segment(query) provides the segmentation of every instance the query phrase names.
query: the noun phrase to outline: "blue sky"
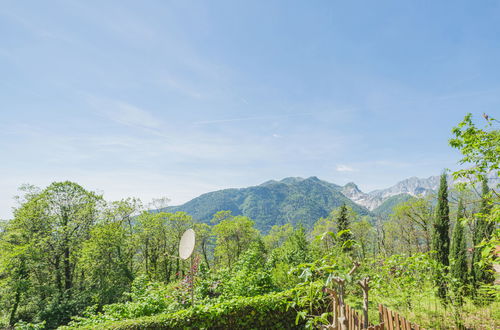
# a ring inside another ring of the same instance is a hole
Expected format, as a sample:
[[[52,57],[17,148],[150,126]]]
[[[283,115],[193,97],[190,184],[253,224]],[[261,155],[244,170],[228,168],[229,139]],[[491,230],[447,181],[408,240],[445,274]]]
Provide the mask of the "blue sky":
[[[444,168],[455,168],[460,154],[447,145],[451,129],[469,111],[478,118],[484,112],[499,118],[500,100],[500,2],[496,1],[193,1],[30,1],[3,1],[0,10],[0,218],[10,217],[16,188],[26,182],[44,187],[54,181],[73,180],[92,190],[104,192],[108,200],[137,195],[146,202],[155,197],[168,196],[176,205],[202,193],[228,187],[242,187],[289,176],[315,176],[341,185],[353,180],[365,191],[386,187],[410,176],[426,177],[440,173]]]

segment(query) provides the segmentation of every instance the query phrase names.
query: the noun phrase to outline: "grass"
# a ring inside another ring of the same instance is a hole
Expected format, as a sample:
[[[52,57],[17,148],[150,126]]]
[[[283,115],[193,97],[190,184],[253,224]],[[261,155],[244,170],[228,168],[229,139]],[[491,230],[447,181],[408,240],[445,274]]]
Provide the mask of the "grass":
[[[450,305],[444,306],[439,299],[432,294],[422,295],[411,300],[411,306],[403,306],[400,301],[392,301],[386,297],[370,297],[369,310],[369,319],[372,324],[379,324],[378,304],[381,303],[388,308],[399,313],[409,321],[427,329],[448,329],[457,327],[458,319],[464,327],[468,329],[500,329],[500,302],[498,298],[494,301],[486,305],[480,305],[474,304],[471,300],[466,298],[463,306],[459,312]],[[360,297],[349,296],[346,301],[350,306],[362,313],[362,300]]]

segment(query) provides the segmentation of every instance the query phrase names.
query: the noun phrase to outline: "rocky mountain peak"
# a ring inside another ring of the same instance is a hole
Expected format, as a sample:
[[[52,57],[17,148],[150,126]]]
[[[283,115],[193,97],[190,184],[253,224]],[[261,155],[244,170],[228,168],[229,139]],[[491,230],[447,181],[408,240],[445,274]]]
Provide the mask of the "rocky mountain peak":
[[[369,193],[362,193],[355,184],[351,182],[345,185],[342,189],[342,193],[359,205],[364,206],[370,210],[373,210],[382,204],[384,201],[393,196],[404,194],[415,196],[422,196],[437,190],[439,185],[439,176],[432,176],[428,178],[409,177],[411,178],[403,180],[386,189],[376,190]]]
[[[358,187],[354,182],[350,182],[345,185],[344,186],[345,189],[350,189],[355,190],[361,192],[361,191]]]
[[[366,197],[366,194],[362,192],[354,182],[350,182],[348,183],[342,187],[341,192],[347,197],[359,204],[357,201],[361,200]]]

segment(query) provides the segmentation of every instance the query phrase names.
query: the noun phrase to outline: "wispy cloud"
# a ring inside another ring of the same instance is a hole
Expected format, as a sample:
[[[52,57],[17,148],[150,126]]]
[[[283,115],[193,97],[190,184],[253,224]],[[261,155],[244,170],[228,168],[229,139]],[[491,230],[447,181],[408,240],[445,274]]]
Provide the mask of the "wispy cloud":
[[[111,119],[117,122],[125,125],[134,126],[142,126],[155,128],[160,125],[159,120],[154,117],[151,113],[145,110],[128,103],[120,102],[116,102],[116,108],[107,112]]]
[[[223,123],[234,122],[251,121],[256,120],[264,120],[273,119],[288,118],[302,116],[309,116],[314,114],[311,112],[306,112],[304,113],[297,113],[278,115],[253,116],[223,119],[210,120],[194,122],[194,126],[199,126],[206,125]]]
[[[186,78],[180,78],[182,77],[168,73],[163,75],[158,79],[158,83],[162,86],[166,86],[169,91],[173,91],[180,94],[187,96],[194,99],[199,99],[205,96],[206,92],[203,93],[198,90],[193,83],[188,82]]]
[[[86,99],[88,104],[92,106],[96,111],[111,120],[117,123],[127,126],[149,128],[157,128],[161,126],[161,120],[157,118],[150,112],[144,109],[124,101],[100,98],[95,96],[87,96]]]
[[[340,164],[336,166],[336,170],[339,172],[354,172],[355,170],[355,169],[349,166],[341,164]]]
[[[31,17],[27,18],[12,11],[7,11],[4,9],[0,12],[0,16],[4,16],[13,21],[17,24],[24,29],[28,31],[35,36],[42,39],[50,39],[55,40],[72,45],[81,45],[73,38],[66,34],[68,33],[58,30],[60,31],[49,30],[41,24]]]
[[[462,98],[467,98],[481,96],[481,95],[494,94],[498,95],[498,88],[488,88],[488,89],[472,91],[461,92],[451,93],[446,94],[433,98],[436,100],[440,100],[440,101],[453,99]]]
[[[375,165],[377,166],[396,167],[407,167],[411,165],[411,163],[402,161],[392,160],[375,160],[373,161],[365,162],[366,165],[371,166]]]

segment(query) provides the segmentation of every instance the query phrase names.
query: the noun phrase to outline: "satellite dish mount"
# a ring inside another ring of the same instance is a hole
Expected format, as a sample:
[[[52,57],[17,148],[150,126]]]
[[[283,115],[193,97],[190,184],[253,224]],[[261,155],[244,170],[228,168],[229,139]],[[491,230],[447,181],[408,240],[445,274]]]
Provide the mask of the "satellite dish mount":
[[[187,229],[183,234],[179,243],[179,259],[186,260],[191,257],[192,253],[193,253],[196,241],[195,236],[195,231],[192,229]],[[194,278],[195,274],[193,270],[194,267],[193,262],[193,258],[191,258],[191,268],[188,274],[189,281],[191,282],[190,288],[191,292],[191,298],[192,306],[194,303]]]

